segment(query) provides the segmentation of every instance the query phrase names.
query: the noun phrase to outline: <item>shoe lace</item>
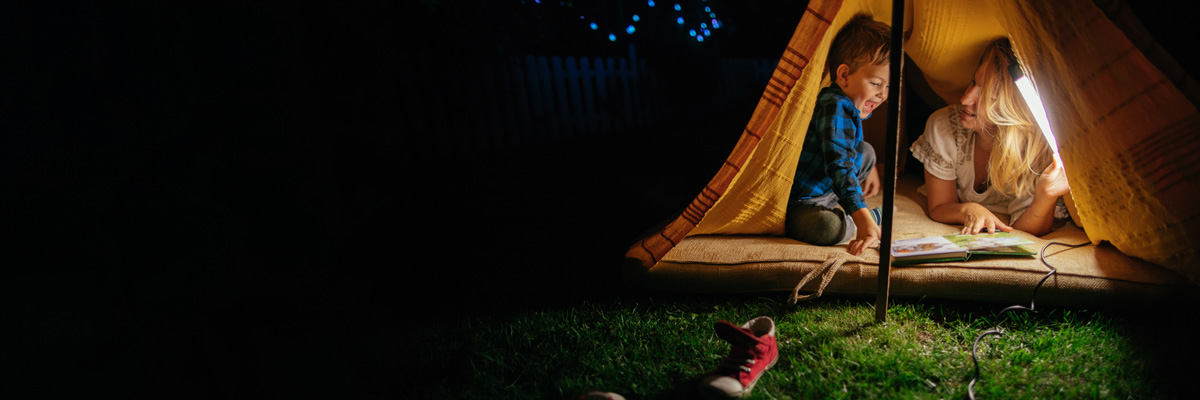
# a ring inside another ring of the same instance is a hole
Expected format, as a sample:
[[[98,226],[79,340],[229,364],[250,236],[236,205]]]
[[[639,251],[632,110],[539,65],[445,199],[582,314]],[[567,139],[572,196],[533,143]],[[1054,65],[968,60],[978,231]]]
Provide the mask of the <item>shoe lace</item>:
[[[742,371],[747,373],[751,373],[751,367],[757,362],[752,358],[746,358],[745,356],[735,355],[731,354],[725,358],[719,366],[721,369],[737,371]]]
[[[757,351],[755,348],[747,347],[735,346],[722,362],[717,366],[721,369],[729,371],[741,371],[747,373],[752,372],[752,366],[758,362],[756,355]]]

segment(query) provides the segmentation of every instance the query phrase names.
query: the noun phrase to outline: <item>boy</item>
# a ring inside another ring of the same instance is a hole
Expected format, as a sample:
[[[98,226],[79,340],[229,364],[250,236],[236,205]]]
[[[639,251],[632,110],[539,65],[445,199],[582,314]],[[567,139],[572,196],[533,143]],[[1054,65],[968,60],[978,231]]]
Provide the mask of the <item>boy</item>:
[[[828,246],[849,241],[848,251],[856,256],[878,241],[881,235],[879,208],[868,209],[864,200],[878,193],[880,187],[873,148],[863,140],[862,120],[869,117],[876,107],[887,98],[890,73],[890,26],[860,14],[851,19],[833,40],[826,65],[833,83],[820,91],[800,156],[786,214],[785,228],[788,236],[810,244]]]

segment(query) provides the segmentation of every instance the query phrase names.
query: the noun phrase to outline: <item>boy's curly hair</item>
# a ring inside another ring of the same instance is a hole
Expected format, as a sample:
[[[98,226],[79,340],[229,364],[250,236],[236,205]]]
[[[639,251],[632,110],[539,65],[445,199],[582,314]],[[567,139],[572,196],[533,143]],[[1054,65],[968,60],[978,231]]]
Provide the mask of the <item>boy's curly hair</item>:
[[[891,40],[891,26],[875,20],[868,14],[857,14],[840,30],[832,43],[826,62],[826,68],[831,76],[836,74],[837,67],[842,64],[848,64],[852,73],[868,63],[881,64],[889,61]]]

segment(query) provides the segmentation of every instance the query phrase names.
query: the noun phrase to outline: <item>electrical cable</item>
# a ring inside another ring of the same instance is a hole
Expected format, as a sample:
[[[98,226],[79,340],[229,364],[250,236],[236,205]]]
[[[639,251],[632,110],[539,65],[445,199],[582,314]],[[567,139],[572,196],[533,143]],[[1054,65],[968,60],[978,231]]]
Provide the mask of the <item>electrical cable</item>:
[[[1007,311],[1014,310],[1035,311],[1035,301],[1037,292],[1044,283],[1052,276],[1056,273],[1056,269],[1045,260],[1046,256],[1044,251],[1052,245],[1059,245],[1071,248],[1076,248],[1085,246],[1091,243],[1087,242],[1075,245],[1058,242],[1050,242],[1043,247],[1039,253],[1040,261],[1050,270],[1039,282],[1035,287],[1028,307],[1021,305],[1017,305],[1009,306],[998,313],[1002,315]],[[971,400],[975,400],[974,388],[979,376],[979,365],[977,357],[977,349],[979,341],[984,337],[990,335],[1002,335],[1003,331],[999,328],[1005,319],[1000,319],[993,328],[984,332],[977,336],[973,343],[971,351],[971,357],[974,364],[974,374],[968,386],[968,395]]]

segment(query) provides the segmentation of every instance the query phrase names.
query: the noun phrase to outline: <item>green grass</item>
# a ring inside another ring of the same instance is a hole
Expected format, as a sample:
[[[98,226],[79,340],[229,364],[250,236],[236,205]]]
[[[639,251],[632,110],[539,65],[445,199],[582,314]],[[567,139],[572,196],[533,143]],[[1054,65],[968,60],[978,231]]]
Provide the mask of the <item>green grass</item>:
[[[1186,398],[1196,394],[1189,381],[1196,347],[1187,328],[1195,315],[1176,310],[1096,310],[1039,308],[1037,312],[1000,312],[1006,305],[917,300],[892,302],[886,323],[874,322],[873,300],[825,297],[789,308],[780,296],[698,296],[678,295],[617,299],[502,313],[478,313],[402,334],[409,343],[421,343],[412,355],[432,381],[414,393],[415,398],[513,398],[572,399],[593,388],[617,392],[629,398],[693,398],[696,381],[723,358],[729,347],[713,333],[713,323],[721,318],[739,324],[763,314],[776,320],[780,361],[758,382],[750,399],[860,398],[899,398],[964,399],[975,368],[969,351],[977,336],[999,324],[1004,334],[983,337],[978,348],[980,377],[974,388],[978,399],[1017,398]]]

